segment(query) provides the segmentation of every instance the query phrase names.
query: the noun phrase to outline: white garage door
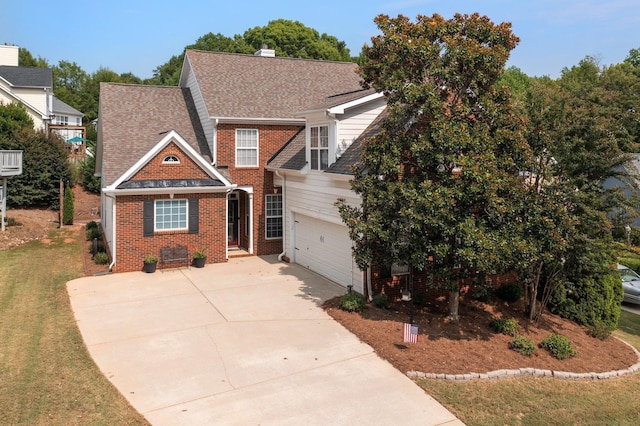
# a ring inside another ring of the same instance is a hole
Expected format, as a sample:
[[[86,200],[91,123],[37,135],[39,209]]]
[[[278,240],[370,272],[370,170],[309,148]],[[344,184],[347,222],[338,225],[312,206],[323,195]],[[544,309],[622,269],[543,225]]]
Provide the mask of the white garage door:
[[[295,220],[295,262],[344,286],[353,285],[354,290],[362,292],[362,273],[352,259],[351,243],[346,226],[336,224],[302,215],[296,213]]]

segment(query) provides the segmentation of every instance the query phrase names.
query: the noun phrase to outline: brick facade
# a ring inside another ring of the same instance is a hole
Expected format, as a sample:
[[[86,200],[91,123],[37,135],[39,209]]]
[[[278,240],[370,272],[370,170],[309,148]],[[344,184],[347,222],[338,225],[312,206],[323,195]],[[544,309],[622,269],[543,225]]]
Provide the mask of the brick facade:
[[[187,246],[191,258],[195,250],[205,248],[207,256],[207,263],[226,262],[226,192],[211,193],[174,194],[173,199],[198,199],[199,217],[198,222],[198,232],[191,234],[188,230],[155,232],[153,236],[144,236],[143,219],[143,208],[145,200],[171,199],[169,190],[166,194],[148,195],[122,195],[116,197],[116,216],[115,220],[117,233],[115,272],[137,271],[142,270],[144,257],[148,255],[160,256],[160,248],[179,244]],[[152,179],[168,179],[205,178],[210,177],[176,145],[171,143],[139,170],[131,180]],[[176,156],[180,160],[179,164],[162,164],[163,160],[170,155]]]
[[[290,139],[300,130],[300,126],[249,125],[221,124],[217,130],[217,167],[227,167],[234,183],[240,186],[251,186],[253,190],[253,230],[254,242],[253,253],[259,255],[278,254],[282,252],[282,239],[266,239],[265,195],[274,193],[273,173],[264,169],[268,160]],[[258,129],[258,167],[236,167],[236,131],[240,129]],[[248,249],[249,241],[246,230],[246,211],[248,192],[239,192],[239,214],[240,218],[239,235],[239,246]],[[281,194],[281,188],[275,189]]]

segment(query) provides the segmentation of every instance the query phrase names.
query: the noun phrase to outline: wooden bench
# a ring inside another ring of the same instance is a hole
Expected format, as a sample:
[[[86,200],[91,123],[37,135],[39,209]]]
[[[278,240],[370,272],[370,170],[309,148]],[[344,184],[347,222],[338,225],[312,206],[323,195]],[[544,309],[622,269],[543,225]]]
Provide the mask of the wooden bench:
[[[191,260],[189,256],[188,250],[186,246],[178,245],[172,247],[164,247],[160,249],[160,263],[161,267],[165,265],[177,264],[179,263],[186,262],[187,266],[189,266]]]

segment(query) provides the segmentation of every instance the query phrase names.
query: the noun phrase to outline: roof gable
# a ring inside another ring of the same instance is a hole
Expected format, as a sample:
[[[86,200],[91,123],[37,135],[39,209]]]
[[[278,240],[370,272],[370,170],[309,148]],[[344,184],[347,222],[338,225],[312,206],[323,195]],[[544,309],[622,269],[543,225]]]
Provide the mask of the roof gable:
[[[176,132],[172,130],[168,132],[161,140],[113,183],[109,189],[116,188],[136,175],[141,170],[165,148],[170,144],[173,143],[196,164],[210,177],[221,182],[225,186],[231,186],[231,184],[225,177],[206,161]]]
[[[204,100],[208,112],[212,117],[288,119],[296,118],[296,113],[324,103],[327,97],[337,93],[346,93],[362,90],[361,80],[355,63],[273,57],[192,50],[186,50],[184,69],[191,70]],[[188,85],[188,77],[182,73],[180,86]]]
[[[211,153],[195,108],[189,89],[176,87],[136,85],[109,83],[100,83],[100,104],[98,126],[98,148],[96,162],[105,184],[109,187],[157,144],[158,140],[173,130],[196,152],[210,162]]]

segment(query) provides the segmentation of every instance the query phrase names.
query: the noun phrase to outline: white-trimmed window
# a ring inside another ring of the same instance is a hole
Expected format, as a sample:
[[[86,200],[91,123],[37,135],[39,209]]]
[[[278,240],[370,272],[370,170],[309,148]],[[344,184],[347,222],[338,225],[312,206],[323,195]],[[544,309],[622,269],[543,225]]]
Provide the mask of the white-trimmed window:
[[[56,124],[61,125],[68,125],[68,116],[55,115]]]
[[[328,126],[318,126],[310,128],[311,170],[324,170],[328,168],[329,162]]]
[[[266,239],[282,238],[283,232],[283,217],[282,198],[282,194],[268,194],[265,199],[266,233]]]
[[[258,129],[236,129],[236,167],[258,167]]]
[[[176,199],[174,200],[156,200],[155,203],[154,226],[156,231],[179,230],[188,230],[188,206],[187,199]]]

